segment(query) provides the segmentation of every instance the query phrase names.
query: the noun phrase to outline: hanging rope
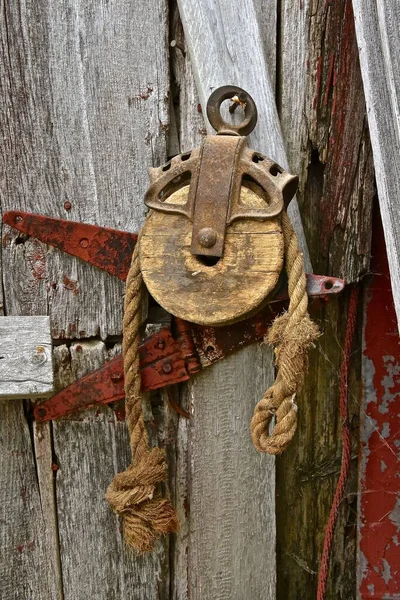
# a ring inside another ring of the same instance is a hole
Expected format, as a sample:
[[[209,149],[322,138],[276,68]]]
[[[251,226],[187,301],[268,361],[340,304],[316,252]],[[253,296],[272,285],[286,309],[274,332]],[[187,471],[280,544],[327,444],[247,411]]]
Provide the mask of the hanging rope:
[[[277,371],[276,380],[256,406],[251,424],[251,433],[254,446],[261,452],[277,455],[283,452],[292,439],[297,427],[297,406],[294,401],[301,387],[307,367],[307,352],[319,335],[318,326],[312,322],[308,314],[308,298],[306,288],[306,276],[304,271],[303,258],[298,245],[297,237],[285,210],[282,214],[282,223],[285,251],[285,266],[288,277],[288,288],[290,301],[288,311],[275,320],[267,336],[267,341],[275,346],[275,356]],[[269,432],[271,420],[275,416],[276,421],[272,433]]]
[[[123,344],[126,418],[130,439],[132,463],[126,471],[117,474],[107,490],[106,498],[112,508],[124,521],[124,531],[126,543],[140,552],[146,552],[153,549],[154,543],[160,535],[178,530],[178,520],[170,501],[162,497],[159,484],[167,479],[167,465],[165,451],[159,448],[150,448],[148,436],[143,417],[139,360],[139,349],[141,316],[140,312],[143,284],[139,263],[139,237],[132,259],[131,267],[127,278],[124,310],[123,333]]]
[[[150,448],[143,415],[139,364],[140,312],[143,283],[139,262],[139,237],[133,256],[127,280],[124,310],[123,337],[126,419],[130,436],[132,463],[127,470],[115,476],[106,493],[106,498],[113,510],[123,518],[126,543],[141,552],[151,551],[155,541],[160,535],[178,530],[178,519],[169,501],[161,496],[160,485],[167,477],[167,466],[165,452],[159,448]],[[307,351],[319,334],[317,326],[311,321],[307,313],[308,301],[302,255],[299,249],[297,238],[285,211],[282,216],[286,268],[290,301],[288,312],[275,319],[268,335],[268,342],[275,344],[275,353],[278,372],[275,382],[257,405],[251,425],[252,437],[255,447],[262,452],[277,454],[284,450],[294,435],[297,421],[297,407],[294,400],[303,380],[307,365]],[[269,435],[269,425],[273,415],[277,418],[273,431]]]
[[[340,395],[339,399],[340,411],[340,415],[342,423],[342,454],[341,469],[325,533],[323,549],[318,576],[317,600],[324,600],[325,596],[329,569],[330,556],[336,522],[340,504],[343,500],[345,487],[349,473],[351,461],[351,434],[348,419],[347,402],[348,404],[348,379],[350,363],[351,349],[354,336],[356,321],[359,290],[358,286],[354,286],[351,292],[349,304],[347,325],[343,353],[343,359],[340,374]]]

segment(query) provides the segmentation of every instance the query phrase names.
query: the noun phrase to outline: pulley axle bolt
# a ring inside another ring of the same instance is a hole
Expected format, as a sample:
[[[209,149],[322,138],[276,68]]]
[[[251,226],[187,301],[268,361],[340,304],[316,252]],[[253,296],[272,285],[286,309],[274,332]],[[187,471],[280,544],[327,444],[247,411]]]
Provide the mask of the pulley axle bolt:
[[[217,235],[216,231],[211,228],[206,227],[206,228],[201,229],[198,234],[198,239],[201,246],[205,248],[210,248],[215,245],[215,244],[217,240]]]

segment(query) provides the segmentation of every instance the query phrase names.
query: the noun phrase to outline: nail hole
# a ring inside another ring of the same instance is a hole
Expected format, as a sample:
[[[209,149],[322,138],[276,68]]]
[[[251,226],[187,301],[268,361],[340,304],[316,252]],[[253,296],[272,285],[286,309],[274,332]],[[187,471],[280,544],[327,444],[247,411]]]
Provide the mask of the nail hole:
[[[252,160],[255,164],[256,163],[262,162],[264,159],[265,158],[260,155],[255,153],[254,155],[253,153]]]
[[[171,163],[169,162],[167,163],[162,167],[162,171],[165,172],[169,170],[171,166]]]
[[[209,353],[211,353],[215,351],[215,347],[211,345],[208,345],[206,348],[206,352]]]
[[[181,160],[184,161],[188,160],[190,158],[191,154],[192,153],[186,153],[181,155]]]
[[[333,288],[333,282],[328,280],[329,281],[325,281],[324,284],[325,289],[329,290]]]
[[[270,174],[274,176],[278,176],[277,175],[282,173],[282,171],[279,167],[279,166],[275,164],[271,166],[269,170]]]

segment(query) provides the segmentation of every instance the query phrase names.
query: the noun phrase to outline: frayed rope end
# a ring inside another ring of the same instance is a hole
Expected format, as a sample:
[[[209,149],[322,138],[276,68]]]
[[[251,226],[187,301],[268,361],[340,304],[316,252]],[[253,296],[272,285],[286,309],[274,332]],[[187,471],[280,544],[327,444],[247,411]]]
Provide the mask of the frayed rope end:
[[[131,465],[126,471],[117,474],[107,490],[106,499],[114,512],[123,518],[124,535],[127,545],[136,549],[140,553],[152,551],[155,542],[161,535],[174,532],[179,529],[179,523],[176,513],[169,500],[163,498],[157,489],[158,484],[165,480],[167,476],[167,464],[164,450],[156,447],[144,454],[135,465]]]

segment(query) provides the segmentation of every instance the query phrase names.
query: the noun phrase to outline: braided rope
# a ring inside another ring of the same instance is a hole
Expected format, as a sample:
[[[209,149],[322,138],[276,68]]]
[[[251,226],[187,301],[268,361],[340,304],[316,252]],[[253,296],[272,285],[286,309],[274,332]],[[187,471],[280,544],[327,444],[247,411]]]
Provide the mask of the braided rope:
[[[318,328],[311,320],[308,314],[308,298],[306,288],[306,276],[304,271],[303,258],[298,245],[297,237],[286,212],[282,212],[282,223],[285,251],[285,266],[288,277],[288,288],[290,301],[288,311],[275,320],[267,336],[267,341],[275,346],[275,353],[277,372],[276,380],[256,406],[251,423],[251,432],[253,443],[257,450],[274,455],[282,453],[287,447],[294,435],[297,425],[297,407],[294,400],[301,387],[307,367],[307,352],[319,334]],[[271,420],[275,416],[276,421],[271,434],[269,431]]]
[[[178,530],[178,521],[175,512],[169,501],[162,497],[159,484],[167,479],[167,464],[164,450],[150,447],[143,415],[139,361],[139,349],[141,316],[140,312],[143,289],[143,282],[139,261],[139,238],[133,254],[132,261],[126,284],[123,329],[123,345],[126,419],[129,433],[132,458],[132,463],[126,471],[117,474],[107,490],[106,498],[112,509],[124,519],[124,531],[126,543],[140,552],[152,551],[156,539],[161,535]]]

